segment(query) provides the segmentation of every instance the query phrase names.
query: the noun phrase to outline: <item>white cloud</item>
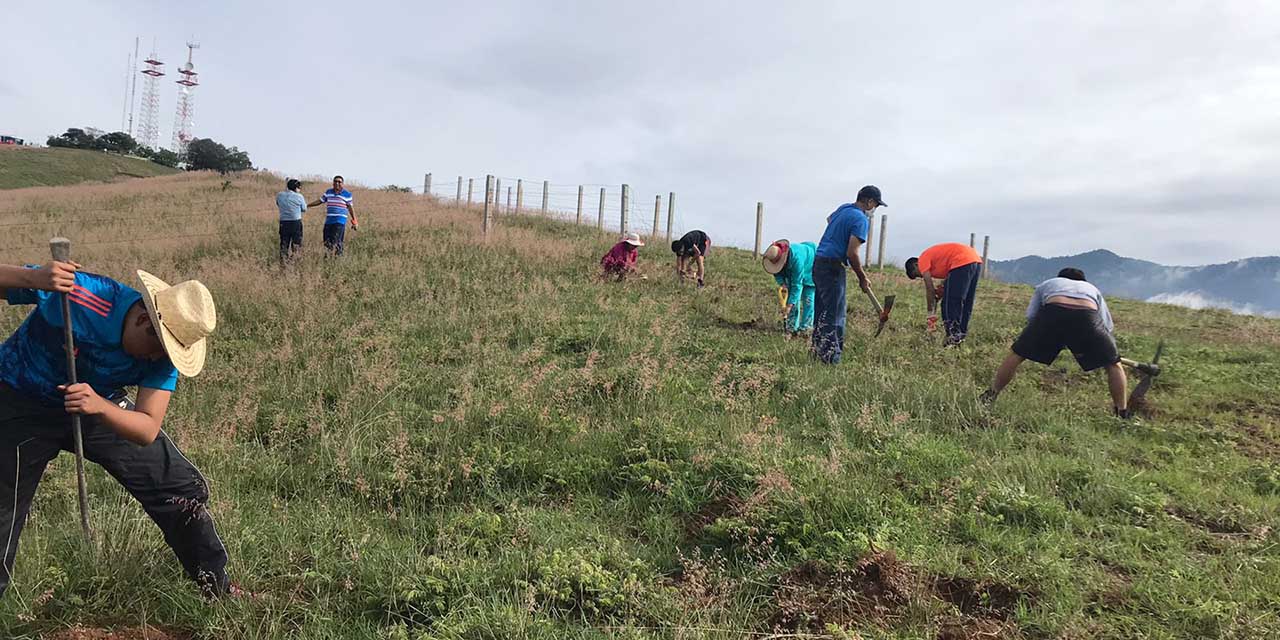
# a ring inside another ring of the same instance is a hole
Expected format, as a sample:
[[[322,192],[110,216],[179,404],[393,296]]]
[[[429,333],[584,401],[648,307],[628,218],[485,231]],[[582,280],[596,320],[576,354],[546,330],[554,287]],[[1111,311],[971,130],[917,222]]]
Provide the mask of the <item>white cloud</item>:
[[[1215,299],[1194,291],[1173,293],[1163,293],[1150,297],[1146,301],[1152,303],[1166,304],[1200,310],[1205,309],[1224,309],[1240,315],[1253,315],[1267,317],[1280,317],[1280,312],[1259,310],[1255,305],[1249,304],[1242,305],[1219,299]]]

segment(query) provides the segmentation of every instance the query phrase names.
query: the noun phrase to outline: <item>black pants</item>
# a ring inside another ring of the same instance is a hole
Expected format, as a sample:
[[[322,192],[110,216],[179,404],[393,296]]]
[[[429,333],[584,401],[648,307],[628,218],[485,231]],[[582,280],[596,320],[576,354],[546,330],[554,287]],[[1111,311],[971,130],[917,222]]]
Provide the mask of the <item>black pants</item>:
[[[295,253],[300,252],[303,241],[303,225],[301,220],[291,221],[280,220],[279,225],[280,247],[280,256],[281,260],[287,260],[293,257]]]
[[[343,255],[344,247],[345,231],[346,227],[345,223],[338,223],[330,224],[326,223],[323,228],[323,242],[327,251],[334,255],[339,256]]]
[[[229,585],[225,570],[227,555],[207,508],[208,486],[201,474],[162,431],[153,443],[144,447],[123,439],[108,427],[91,418],[82,420],[85,458],[101,466],[136,498],[160,530],[189,576],[210,594],[224,593]],[[17,551],[19,538],[44,469],[62,450],[74,451],[69,415],[62,410],[37,404],[0,383],[0,542],[5,550],[0,570],[0,595],[8,586]]]
[[[982,266],[981,262],[952,269],[945,279],[941,313],[948,340],[954,342],[963,341],[967,335],[969,323],[973,310],[976,291],[981,274]]]

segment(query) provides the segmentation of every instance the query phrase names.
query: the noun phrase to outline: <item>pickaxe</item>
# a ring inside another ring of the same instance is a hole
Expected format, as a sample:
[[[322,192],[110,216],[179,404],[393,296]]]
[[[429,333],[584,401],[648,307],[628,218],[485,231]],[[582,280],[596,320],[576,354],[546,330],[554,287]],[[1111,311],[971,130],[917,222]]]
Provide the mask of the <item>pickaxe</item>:
[[[1126,358],[1120,358],[1121,364],[1137,371],[1141,379],[1128,398],[1128,406],[1133,407],[1144,399],[1146,393],[1151,386],[1154,380],[1160,373],[1161,369],[1158,363],[1164,347],[1164,343],[1162,339],[1158,344],[1154,357],[1150,363],[1142,363]]]
[[[896,297],[895,295],[888,295],[885,298],[883,307],[872,292],[867,290],[866,294],[878,315],[879,323],[876,331],[873,337],[877,337],[880,335],[888,321],[891,310],[893,308]]]

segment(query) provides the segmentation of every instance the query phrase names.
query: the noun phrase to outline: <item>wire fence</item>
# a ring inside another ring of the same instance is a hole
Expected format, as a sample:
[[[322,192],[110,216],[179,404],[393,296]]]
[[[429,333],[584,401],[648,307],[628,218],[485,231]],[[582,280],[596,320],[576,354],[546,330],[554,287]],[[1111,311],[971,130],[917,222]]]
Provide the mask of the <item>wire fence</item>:
[[[645,237],[679,237],[687,230],[678,209],[669,203],[674,192],[651,189],[638,189],[630,185],[593,183],[571,184],[494,175],[493,180],[494,191],[490,199],[491,215],[497,218],[509,215],[537,215],[595,227],[603,231],[620,233],[636,232]],[[455,206],[483,209],[486,198],[486,181],[490,176],[458,176],[443,180],[433,176],[425,180],[420,192]]]

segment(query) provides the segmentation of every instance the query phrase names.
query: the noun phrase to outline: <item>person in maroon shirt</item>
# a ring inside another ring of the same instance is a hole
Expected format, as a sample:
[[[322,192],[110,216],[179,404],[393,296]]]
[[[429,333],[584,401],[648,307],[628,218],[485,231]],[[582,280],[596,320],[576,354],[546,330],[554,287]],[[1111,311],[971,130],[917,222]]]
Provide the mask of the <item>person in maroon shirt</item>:
[[[601,260],[604,277],[614,276],[617,280],[621,280],[635,271],[639,247],[645,244],[640,238],[639,233],[631,232],[626,235],[610,249]]]

